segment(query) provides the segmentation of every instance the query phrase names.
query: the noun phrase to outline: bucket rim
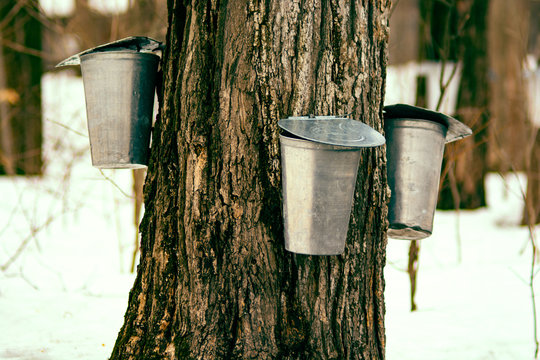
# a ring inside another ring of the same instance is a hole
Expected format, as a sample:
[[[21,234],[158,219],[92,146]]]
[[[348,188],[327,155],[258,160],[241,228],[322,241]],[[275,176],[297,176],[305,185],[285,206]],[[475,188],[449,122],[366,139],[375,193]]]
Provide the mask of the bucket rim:
[[[322,150],[345,151],[358,151],[362,150],[362,147],[347,146],[343,146],[324,143],[312,141],[307,139],[300,138],[295,135],[290,133],[285,132],[280,134],[280,141],[285,141],[288,146],[299,148],[303,148],[317,150]]]
[[[382,146],[385,142],[384,136],[368,125],[362,122],[345,117],[337,116],[313,116],[295,116],[279,120],[278,125],[284,131],[304,140],[324,144],[345,147],[361,148]]]
[[[385,121],[390,120],[404,119],[413,121],[420,120],[430,121],[439,123],[447,127],[445,142],[448,143],[459,140],[473,134],[472,130],[466,125],[454,118],[445,114],[427,109],[406,104],[395,104],[393,105],[388,105],[383,108]]]
[[[80,61],[82,62],[91,58],[96,58],[100,57],[107,58],[142,58],[147,57],[159,61],[160,56],[154,53],[144,52],[135,52],[127,50],[122,50],[118,51],[110,51],[96,52],[84,54],[80,56]]]
[[[81,56],[92,53],[107,52],[116,52],[125,51],[135,53],[149,53],[161,57],[160,54],[164,47],[163,43],[151,38],[144,36],[132,36],[100,45],[83,51],[71,56],[57,64],[55,67],[60,67],[74,65],[80,65]]]
[[[448,129],[446,125],[439,122],[434,121],[430,120],[413,118],[395,118],[391,119],[386,119],[391,121],[385,122],[385,131],[388,132],[389,128],[410,127],[426,129],[433,131],[440,130],[442,138],[445,138],[445,143]],[[394,123],[408,123],[399,125]]]
[[[147,169],[148,165],[141,162],[141,163],[118,162],[103,162],[105,163],[100,163],[92,164],[93,167],[100,169],[134,169],[132,170],[139,169]]]

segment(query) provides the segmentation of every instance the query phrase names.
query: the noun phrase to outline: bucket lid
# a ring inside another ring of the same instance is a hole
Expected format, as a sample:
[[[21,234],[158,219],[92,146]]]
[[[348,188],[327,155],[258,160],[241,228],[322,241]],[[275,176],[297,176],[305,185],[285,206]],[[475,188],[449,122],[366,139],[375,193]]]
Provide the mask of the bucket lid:
[[[160,42],[151,38],[142,36],[132,36],[112,42],[100,45],[90,49],[85,50],[66,59],[55,66],[59,67],[71,65],[80,65],[80,57],[83,55],[96,52],[123,51],[154,53],[163,49],[164,45]]]
[[[298,116],[280,120],[278,124],[282,129],[290,133],[303,139],[325,144],[350,147],[371,147],[380,146],[385,143],[385,138],[378,132],[369,126],[359,121],[339,116]]]
[[[472,134],[472,130],[466,125],[454,118],[439,112],[434,111],[423,108],[405,104],[397,104],[393,105],[384,106],[384,119],[418,119],[429,120],[440,123],[447,126],[446,143],[458,140],[468,136]]]

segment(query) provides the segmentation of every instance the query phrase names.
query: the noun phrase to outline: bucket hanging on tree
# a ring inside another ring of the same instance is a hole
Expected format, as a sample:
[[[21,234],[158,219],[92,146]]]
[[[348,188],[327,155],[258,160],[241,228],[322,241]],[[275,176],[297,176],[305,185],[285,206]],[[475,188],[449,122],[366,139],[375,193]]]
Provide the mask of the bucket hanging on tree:
[[[280,135],[281,151],[285,248],[292,252],[311,255],[338,255],[344,251],[359,162],[362,148],[382,145],[385,141],[382,135],[367,125],[351,119],[332,116],[323,116],[311,117],[303,116],[279,120],[279,126],[285,131]]]
[[[75,55],[58,64],[57,67],[71,65],[80,65],[85,92],[88,127],[93,167],[101,168],[139,168],[146,167],[148,160],[157,74],[160,57],[161,43],[146,37],[131,37],[96,47]]]
[[[391,191],[388,215],[389,223],[388,237],[399,239],[416,240],[426,238],[432,234],[433,222],[437,201],[442,162],[445,144],[463,138],[472,134],[472,130],[457,120],[441,113],[413,106],[401,104],[397,104],[384,107],[385,129],[385,134],[387,141],[387,167],[388,181]]]

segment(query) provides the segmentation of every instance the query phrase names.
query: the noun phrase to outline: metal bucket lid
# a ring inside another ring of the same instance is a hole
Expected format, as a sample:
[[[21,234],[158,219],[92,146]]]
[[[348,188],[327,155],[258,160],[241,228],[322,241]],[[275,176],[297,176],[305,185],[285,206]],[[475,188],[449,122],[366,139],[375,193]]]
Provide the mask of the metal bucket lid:
[[[164,45],[160,42],[151,38],[142,36],[132,36],[123,39],[108,43],[89,49],[85,50],[66,59],[55,66],[59,67],[71,65],[80,65],[80,57],[86,54],[99,52],[127,51],[149,53],[155,53],[162,50]]]
[[[418,119],[429,120],[443,124],[448,128],[445,139],[446,143],[452,142],[468,136],[472,134],[472,130],[466,125],[454,118],[442,113],[418,107],[404,104],[396,104],[394,105],[384,106],[384,119]]]
[[[280,120],[278,124],[282,129],[302,139],[308,140],[320,143],[339,146],[354,147],[371,147],[380,146],[385,143],[385,138],[378,132],[369,126],[359,121],[347,118],[336,116],[298,116]]]

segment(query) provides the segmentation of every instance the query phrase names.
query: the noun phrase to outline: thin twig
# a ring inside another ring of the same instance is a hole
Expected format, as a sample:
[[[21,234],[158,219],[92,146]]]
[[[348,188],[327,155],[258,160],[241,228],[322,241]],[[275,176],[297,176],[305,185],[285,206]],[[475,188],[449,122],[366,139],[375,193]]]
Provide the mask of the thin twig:
[[[17,249],[13,255],[9,258],[7,262],[0,266],[0,270],[5,271],[13,264],[22,253],[27,246],[30,242],[39,232],[47,227],[55,220],[59,217],[59,214],[55,214],[48,217],[48,218],[44,223],[39,226],[32,228],[30,234],[22,241]]]
[[[527,214],[527,226],[529,234],[529,237],[532,249],[532,255],[530,272],[529,281],[529,286],[531,295],[533,318],[533,332],[535,347],[535,359],[537,359],[539,351],[540,345],[538,338],[538,329],[537,310],[535,298],[536,298],[534,287],[535,269],[536,263],[537,249],[535,233],[534,229],[534,225],[532,225],[536,223],[536,215],[527,204],[529,202],[527,198],[526,193],[521,184],[522,183],[518,181],[519,188],[523,199],[525,203],[524,207]],[[515,174],[517,172],[512,172]],[[513,165],[510,166],[513,168]]]
[[[534,239],[534,235],[531,234],[531,241],[533,249],[532,254],[531,272],[530,277],[530,282],[529,284],[531,292],[532,308],[533,313],[534,329],[535,354],[535,359],[538,359],[539,347],[538,333],[537,316],[537,311],[535,299],[534,282],[534,276],[535,276],[534,272],[536,257],[536,247]]]
[[[29,55],[44,59],[44,60],[53,61],[56,59],[52,55],[42,51],[36,49],[30,48],[21,44],[5,39],[2,39],[2,43],[4,46],[20,53]]]
[[[462,253],[460,225],[460,197],[459,190],[457,186],[457,180],[455,176],[454,167],[451,167],[448,173],[448,177],[450,185],[453,200],[456,213],[456,237],[458,256],[458,263],[461,263],[462,259]]]
[[[132,199],[134,197],[128,194],[112,179],[106,175],[105,174],[102,169],[98,169],[103,177],[108,181],[116,188],[126,197]]]
[[[410,245],[409,252],[408,268],[408,272],[410,279],[411,289],[410,298],[411,308],[411,312],[417,310],[417,306],[415,301],[416,285],[416,279],[418,271],[419,259],[419,252],[420,248],[418,240],[413,240]]]
[[[25,4],[25,1],[18,1],[0,23],[0,31],[8,25],[8,23],[12,21],[15,16],[19,11]]]
[[[396,9],[398,5],[400,0],[394,0],[392,4],[391,9],[389,14],[389,18],[390,20],[392,16]]]
[[[31,234],[34,235],[37,233],[36,228],[34,224],[28,211],[23,206],[21,209],[25,219],[27,221]],[[40,253],[42,250],[41,246],[36,236],[32,236],[35,242],[36,247]]]
[[[87,137],[87,135],[72,128],[60,122],[50,119],[46,119],[46,121],[48,121],[54,124],[62,127],[78,135],[83,137]]]
[[[0,236],[10,227],[13,219],[16,214],[17,211],[20,206],[21,202],[22,195],[20,193],[18,199],[17,204],[12,210],[9,217],[6,222],[4,226],[0,231]]]
[[[443,59],[441,63],[441,72],[439,80],[440,91],[441,93],[438,100],[436,107],[436,111],[440,111],[440,107],[442,106],[442,102],[444,98],[444,96],[449,86],[457,72],[458,67],[458,63],[456,62],[453,67],[449,79],[445,82],[444,83],[444,79],[446,59]]]
[[[21,278],[35,290],[40,290],[38,286],[37,286],[31,281],[26,276],[23,271],[22,265],[19,269],[19,274]]]

